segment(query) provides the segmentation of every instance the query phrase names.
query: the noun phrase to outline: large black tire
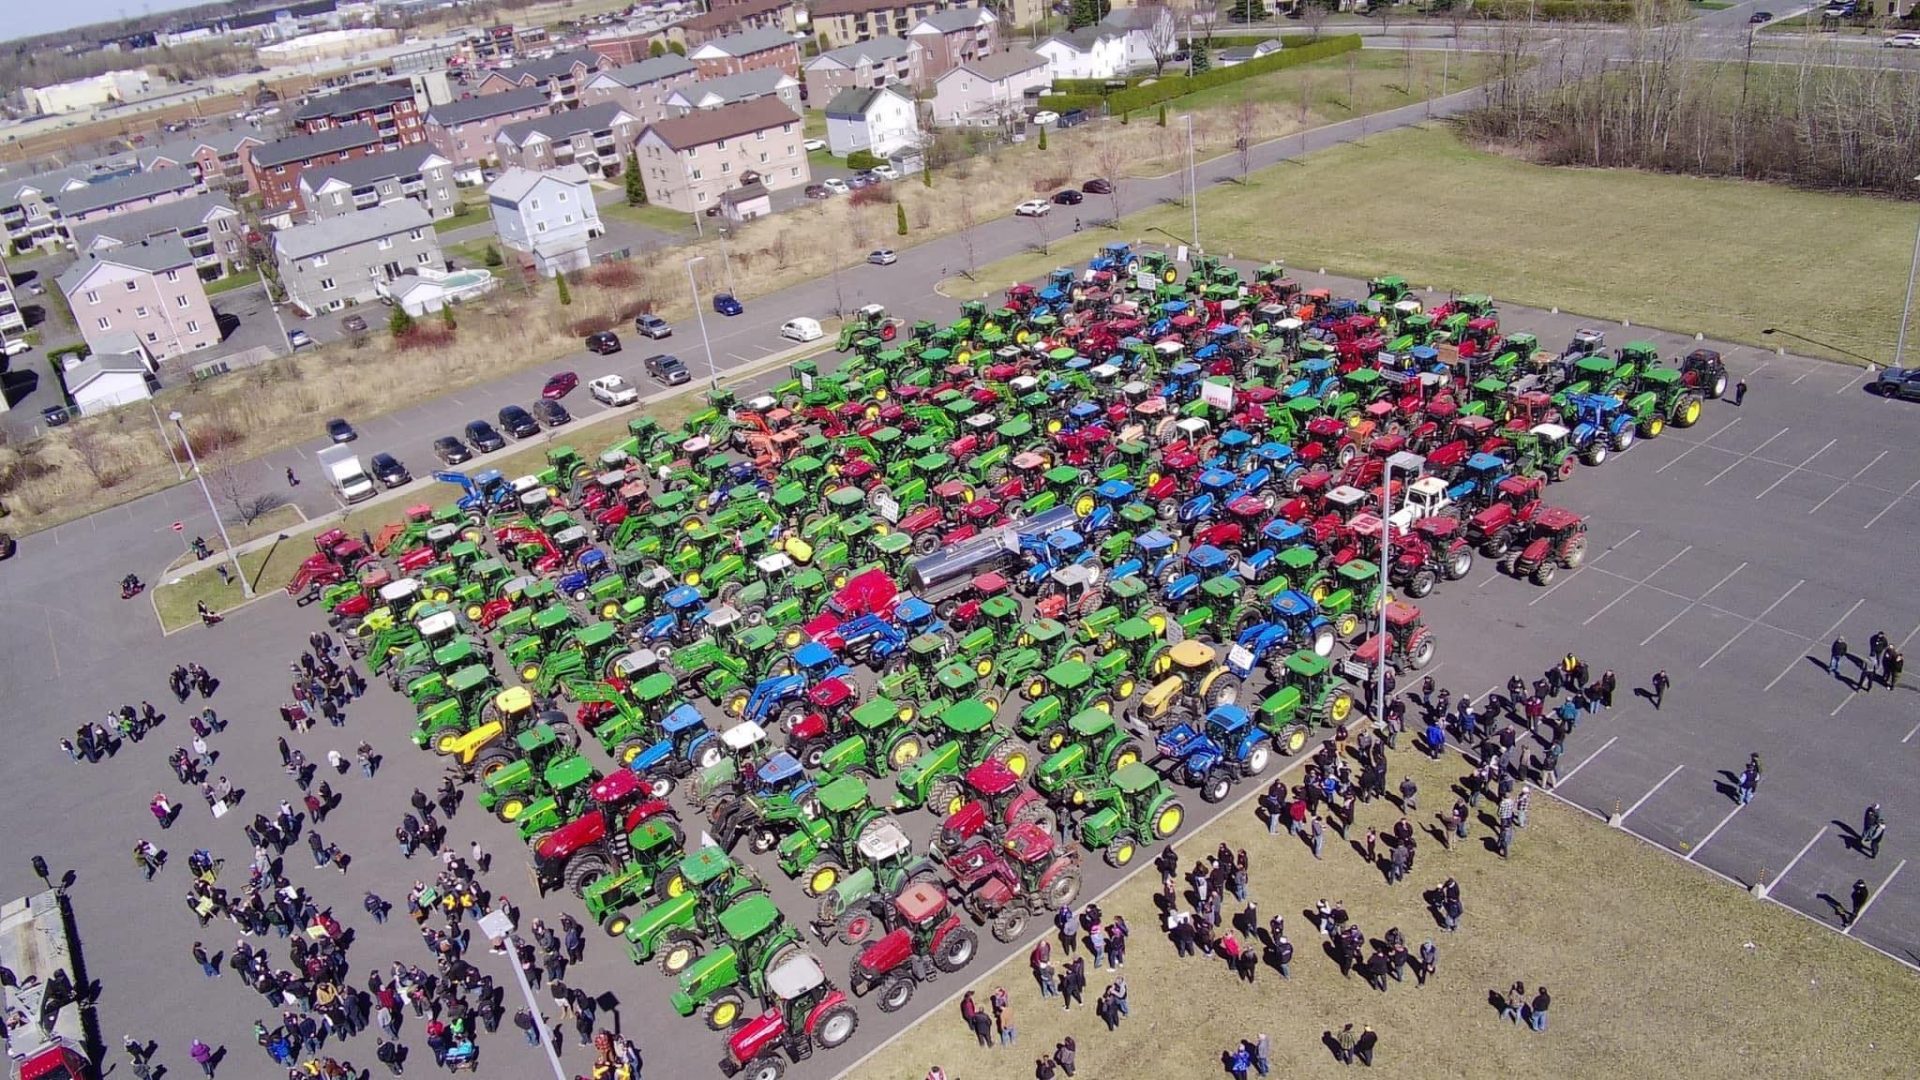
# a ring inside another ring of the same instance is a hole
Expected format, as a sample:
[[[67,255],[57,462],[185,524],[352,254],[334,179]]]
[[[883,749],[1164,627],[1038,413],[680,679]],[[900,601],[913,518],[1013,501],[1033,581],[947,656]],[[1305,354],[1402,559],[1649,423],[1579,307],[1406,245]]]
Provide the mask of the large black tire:
[[[813,1037],[819,1048],[831,1050],[843,1045],[852,1038],[857,1029],[859,1020],[857,1012],[850,1003],[842,1002],[821,1014],[814,1025]]]
[[[932,958],[934,965],[943,972],[951,974],[965,968],[978,954],[978,938],[973,930],[964,926],[957,926],[951,930],[936,949]]]
[[[605,857],[597,853],[578,854],[568,863],[563,876],[564,885],[575,897],[583,897],[587,886],[592,882],[609,871],[610,865]]]
[[[875,989],[875,1006],[883,1013],[893,1013],[903,1008],[911,1001],[916,985],[915,980],[908,974],[898,974],[882,981]]]

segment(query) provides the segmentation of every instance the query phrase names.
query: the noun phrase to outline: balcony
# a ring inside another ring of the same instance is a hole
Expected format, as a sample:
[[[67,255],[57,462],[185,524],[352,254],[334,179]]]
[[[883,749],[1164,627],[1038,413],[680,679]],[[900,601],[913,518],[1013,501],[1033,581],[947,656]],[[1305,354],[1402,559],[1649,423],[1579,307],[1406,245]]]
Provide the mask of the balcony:
[[[353,193],[353,203],[356,209],[363,209],[377,205],[382,201],[376,189],[368,188],[357,190]]]
[[[401,186],[401,191],[403,195],[410,196],[419,195],[424,193],[426,189],[426,184],[424,180],[403,182]]]

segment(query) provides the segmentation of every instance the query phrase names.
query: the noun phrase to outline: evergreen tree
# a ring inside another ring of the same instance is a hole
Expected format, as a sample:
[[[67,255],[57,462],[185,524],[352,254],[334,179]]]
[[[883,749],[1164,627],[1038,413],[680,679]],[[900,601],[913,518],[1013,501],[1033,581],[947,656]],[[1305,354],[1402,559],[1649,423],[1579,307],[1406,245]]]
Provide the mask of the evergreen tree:
[[[1230,21],[1245,23],[1264,21],[1270,16],[1262,0],[1235,0],[1229,13]]]
[[[501,267],[504,263],[503,256],[497,247],[490,242],[485,249],[483,262],[488,267]]]
[[[634,207],[646,205],[646,198],[643,180],[637,158],[637,152],[630,149],[625,164],[625,193],[627,204]]]
[[[1069,10],[1068,30],[1090,26],[1100,22],[1111,10],[1111,0],[1072,0]]]
[[[395,337],[403,336],[412,329],[414,323],[413,319],[403,306],[396,304],[393,308],[389,320],[389,331]]]
[[[684,44],[678,41],[673,41],[668,43],[668,50],[676,55],[684,57],[686,54],[686,49]]]
[[[1190,43],[1191,62],[1190,69],[1190,75],[1200,75],[1211,69],[1212,63],[1209,50],[1204,43]]]
[[[572,300],[565,274],[556,274],[555,278],[559,302],[564,306],[569,306]]]
[[[903,236],[908,235],[908,225],[906,212],[903,203],[896,203],[896,214],[897,222],[896,227],[898,235]]]
[[[1039,150],[1044,151],[1048,149],[1047,129],[1044,125],[1039,127],[1038,146]]]
[[[456,326],[456,322],[451,303],[444,303],[440,310],[441,316],[441,320],[448,330],[453,330]]]
[[[1167,110],[1164,103],[1158,107],[1157,126],[1164,128],[1167,126]]]

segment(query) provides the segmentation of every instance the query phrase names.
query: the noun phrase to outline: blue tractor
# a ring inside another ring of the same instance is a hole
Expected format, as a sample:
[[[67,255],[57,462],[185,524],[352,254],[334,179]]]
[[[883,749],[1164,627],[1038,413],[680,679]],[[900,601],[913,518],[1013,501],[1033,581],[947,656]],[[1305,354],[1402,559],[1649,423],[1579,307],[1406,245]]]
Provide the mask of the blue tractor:
[[[1138,272],[1140,261],[1133,253],[1130,245],[1124,242],[1114,242],[1108,244],[1090,261],[1089,268],[1096,272],[1109,272],[1130,278]]]
[[[1583,393],[1567,395],[1567,421],[1572,430],[1569,441],[1575,452],[1581,454],[1586,464],[1596,466],[1604,462],[1611,451],[1625,451],[1635,439],[1637,419],[1621,398],[1612,395]]]
[[[456,505],[466,516],[470,525],[482,525],[494,515],[519,511],[519,503],[513,487],[498,469],[487,469],[471,477],[458,472],[436,472],[432,475],[438,481],[458,486],[465,492]]]
[[[690,645],[701,636],[708,610],[698,586],[682,585],[669,590],[662,599],[662,611],[653,617],[637,624],[629,630],[629,639],[643,645],[654,645],[664,660],[667,651],[661,645]]]
[[[1332,654],[1336,636],[1332,623],[1308,595],[1298,590],[1289,589],[1274,595],[1265,614],[1251,609],[1241,616],[1240,625],[1235,628],[1235,647],[1228,651],[1227,666],[1244,680],[1255,666],[1265,666],[1278,679],[1287,655],[1297,650],[1309,650],[1324,659]]]
[[[1155,529],[1134,537],[1132,554],[1115,564],[1109,576],[1111,580],[1136,575],[1156,581],[1160,580],[1165,569],[1170,566],[1177,566],[1179,557],[1177,553],[1179,541],[1168,533]]]
[[[1491,501],[1500,482],[1511,474],[1511,463],[1498,455],[1477,451],[1462,462],[1449,479],[1446,495],[1449,502],[1475,507],[1482,507]],[[1396,523],[1396,533],[1401,528]]]
[[[1028,565],[1019,571],[1015,579],[1016,588],[1027,596],[1034,596],[1049,579],[1054,570],[1094,558],[1094,552],[1087,548],[1085,537],[1074,528],[1061,528],[1041,536],[1025,533],[1018,534],[1017,540],[1021,553],[1028,558]]]
[[[1163,512],[1171,514],[1181,526],[1190,527],[1211,519],[1219,512],[1241,478],[1228,468],[1206,468],[1196,479],[1196,495],[1175,507],[1171,502],[1162,504]]]
[[[718,762],[723,753],[700,712],[691,704],[683,703],[670,710],[659,724],[661,738],[629,756],[624,748],[620,754],[629,770],[647,781],[652,798],[665,798],[670,792],[675,781]]]
[[[1203,801],[1216,804],[1226,798],[1236,780],[1261,775],[1272,761],[1273,753],[1270,737],[1254,723],[1245,709],[1232,703],[1213,707],[1202,721],[1178,723],[1156,739],[1156,753],[1172,765],[1167,774],[1198,790]]]
[[[1201,584],[1212,577],[1227,572],[1232,563],[1232,556],[1222,549],[1209,545],[1200,545],[1187,552],[1182,563],[1180,559],[1170,560],[1158,570],[1158,578],[1161,585],[1163,602],[1177,610],[1198,599]]]
[[[768,728],[778,719],[782,730],[788,730],[807,715],[810,693],[816,688],[852,675],[852,671],[832,648],[818,641],[803,644],[788,657],[775,662],[772,675],[750,688],[740,688],[729,694],[721,705],[730,717]]]

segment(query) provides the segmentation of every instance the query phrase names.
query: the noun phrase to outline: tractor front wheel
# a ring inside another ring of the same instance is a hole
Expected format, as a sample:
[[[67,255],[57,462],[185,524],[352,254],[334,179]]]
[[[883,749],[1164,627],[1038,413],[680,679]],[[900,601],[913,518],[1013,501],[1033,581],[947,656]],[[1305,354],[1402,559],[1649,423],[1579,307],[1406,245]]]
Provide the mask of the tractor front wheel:
[[[1107,845],[1103,852],[1103,857],[1109,866],[1118,869],[1128,866],[1133,860],[1138,851],[1138,845],[1131,836],[1121,835]]]
[[[1408,596],[1416,599],[1423,598],[1431,594],[1436,584],[1436,576],[1431,570],[1423,568],[1415,572],[1404,587]]]
[[[720,1032],[729,1030],[741,1019],[743,1011],[743,1001],[733,994],[725,994],[711,999],[703,1009],[702,1018],[711,1031]]]
[[[903,1008],[911,1001],[916,985],[915,981],[910,975],[900,974],[888,979],[880,985],[875,1001],[877,1008],[884,1013],[893,1013]],[[856,957],[855,964],[859,963]]]
[[[817,898],[833,889],[844,875],[844,870],[837,863],[827,860],[822,860],[809,869],[803,884],[803,892],[810,898]]]
[[[934,964],[941,972],[950,974],[962,970],[974,959],[978,952],[978,939],[974,931],[964,926],[959,926],[952,929],[941,941],[932,958]]]
[[[608,872],[609,864],[606,859],[596,854],[585,854],[577,856],[568,863],[563,879],[566,887],[575,897],[582,897],[590,884]]]
[[[1203,778],[1199,786],[1200,795],[1203,801],[1209,803],[1218,803],[1224,800],[1231,791],[1231,778],[1224,770],[1213,770]]]
[[[626,930],[631,923],[631,919],[624,911],[615,911],[607,914],[600,922],[600,926],[609,937],[618,938],[623,936]]]
[[[991,922],[991,932],[997,942],[1010,943],[1020,938],[1028,920],[1025,909],[1010,906],[995,914]]]

